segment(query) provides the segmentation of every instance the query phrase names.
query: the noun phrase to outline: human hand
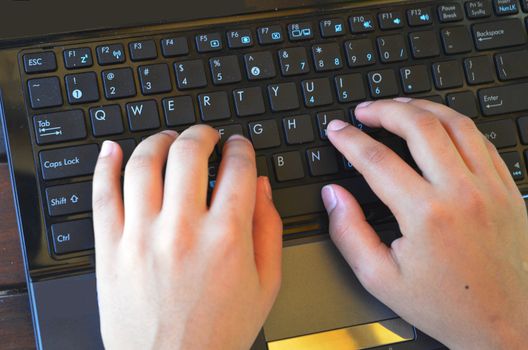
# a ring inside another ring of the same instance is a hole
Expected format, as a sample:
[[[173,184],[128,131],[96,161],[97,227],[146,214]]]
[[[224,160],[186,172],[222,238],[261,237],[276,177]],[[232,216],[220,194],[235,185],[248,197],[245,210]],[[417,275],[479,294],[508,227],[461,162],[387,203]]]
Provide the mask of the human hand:
[[[322,194],[330,219],[331,237],[366,289],[410,323],[453,349],[520,349],[525,347],[525,337],[528,330],[528,220],[524,202],[507,168],[494,147],[478,130],[471,120],[444,106],[426,101],[400,99],[396,101],[379,101],[356,108],[356,117],[369,127],[382,127],[406,140],[412,155],[421,171],[420,175],[388,148],[361,131],[341,121],[334,121],[327,127],[329,139],[365,178],[373,190],[395,215],[403,236],[392,243],[391,248],[384,245],[368,223],[357,201],[343,188],[333,185],[324,188]]]
[[[267,178],[257,178],[254,151],[249,141],[239,136],[231,137],[225,144],[217,181],[209,208],[206,203],[208,176],[208,159],[219,139],[218,132],[207,126],[192,126],[180,135],[173,131],[165,131],[145,139],[135,150],[126,167],[124,181],[124,204],[120,185],[122,152],[117,144],[108,141],[103,144],[93,179],[93,216],[95,233],[97,286],[102,336],[106,349],[248,349],[256,337],[278,293],[281,271],[282,223],[271,199],[271,189]],[[165,178],[162,170],[166,162]]]

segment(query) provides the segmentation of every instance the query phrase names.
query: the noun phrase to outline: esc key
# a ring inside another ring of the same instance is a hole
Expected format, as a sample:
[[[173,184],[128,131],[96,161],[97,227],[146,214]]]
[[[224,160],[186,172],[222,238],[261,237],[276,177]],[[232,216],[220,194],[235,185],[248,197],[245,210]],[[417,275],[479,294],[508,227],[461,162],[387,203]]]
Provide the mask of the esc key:
[[[24,69],[26,73],[30,74],[35,73],[39,73],[55,71],[57,67],[56,59],[54,52],[48,51],[46,52],[34,53],[23,55]]]

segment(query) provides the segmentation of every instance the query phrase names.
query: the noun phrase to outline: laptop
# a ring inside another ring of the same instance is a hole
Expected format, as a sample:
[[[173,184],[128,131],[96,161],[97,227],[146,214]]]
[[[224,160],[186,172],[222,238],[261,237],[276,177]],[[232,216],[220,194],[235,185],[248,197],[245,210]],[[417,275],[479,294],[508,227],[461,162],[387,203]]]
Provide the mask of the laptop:
[[[256,150],[259,175],[270,176],[275,203],[284,223],[283,285],[279,297],[252,349],[256,350],[309,349],[440,349],[444,346],[409,324],[363,289],[328,237],[328,221],[319,195],[324,184],[339,183],[356,195],[381,238],[387,243],[401,236],[394,218],[355,170],[328,142],[325,128],[332,119],[346,120],[389,146],[413,165],[404,141],[384,131],[369,129],[354,118],[354,107],[362,101],[400,96],[428,99],[449,106],[474,119],[481,131],[498,149],[522,192],[527,190],[526,163],[528,136],[528,91],[527,0],[365,1],[302,0],[160,1],[93,1],[75,4],[70,1],[2,1],[0,13],[0,111],[9,162],[36,340],[37,349],[102,349],[98,318],[91,211],[91,178],[101,143],[107,138],[119,142],[127,159],[141,139],[167,128],[180,131],[196,123],[206,123],[218,129],[224,140],[235,132],[249,137]],[[220,153],[210,156],[210,188],[214,187]]]

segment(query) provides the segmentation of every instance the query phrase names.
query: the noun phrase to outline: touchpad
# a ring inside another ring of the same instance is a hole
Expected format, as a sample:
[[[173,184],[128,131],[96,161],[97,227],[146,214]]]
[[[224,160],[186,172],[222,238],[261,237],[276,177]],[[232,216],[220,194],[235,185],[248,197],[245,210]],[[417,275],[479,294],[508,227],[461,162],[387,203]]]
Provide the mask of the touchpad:
[[[397,317],[393,312],[370,295],[359,283],[351,269],[330,240],[324,240],[316,242],[291,246],[283,248],[283,272],[282,287],[276,302],[264,326],[265,337],[267,342],[348,327],[361,324],[371,323]]]

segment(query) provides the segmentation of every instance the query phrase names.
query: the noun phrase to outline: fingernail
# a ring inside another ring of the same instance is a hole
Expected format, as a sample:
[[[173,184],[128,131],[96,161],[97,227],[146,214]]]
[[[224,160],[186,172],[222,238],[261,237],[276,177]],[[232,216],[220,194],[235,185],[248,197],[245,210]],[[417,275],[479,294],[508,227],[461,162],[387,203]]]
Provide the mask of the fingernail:
[[[178,136],[178,132],[177,132],[173,130],[165,130],[160,133],[162,133],[168,135],[172,137],[174,137]]]
[[[337,204],[337,199],[334,191],[332,187],[328,185],[323,187],[322,192],[322,197],[324,205],[329,214],[332,210],[333,211]]]
[[[398,98],[394,98],[393,100],[398,102],[407,103],[413,100],[411,99],[413,98],[403,97],[396,97]]]
[[[272,200],[272,191],[269,179],[268,177],[263,177],[264,179],[264,188],[267,196],[269,200]]]
[[[365,108],[372,104],[374,102],[372,101],[366,101],[364,102],[363,102],[356,106],[356,109],[360,109]]]
[[[341,130],[350,125],[350,124],[338,119],[334,119],[336,120],[332,120],[327,127],[327,130],[330,131],[337,131]]]
[[[234,134],[230,136],[226,142],[235,141],[233,140],[238,140],[247,142],[251,142],[248,139],[241,135],[237,134]]]
[[[115,143],[111,141],[104,141],[101,148],[99,155],[99,158],[104,158],[109,156],[113,152]]]

